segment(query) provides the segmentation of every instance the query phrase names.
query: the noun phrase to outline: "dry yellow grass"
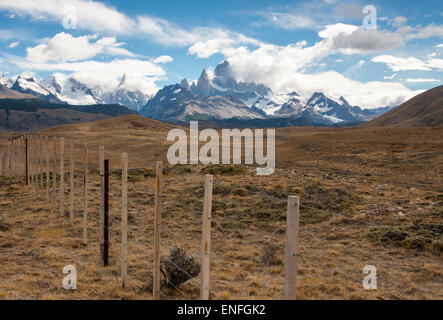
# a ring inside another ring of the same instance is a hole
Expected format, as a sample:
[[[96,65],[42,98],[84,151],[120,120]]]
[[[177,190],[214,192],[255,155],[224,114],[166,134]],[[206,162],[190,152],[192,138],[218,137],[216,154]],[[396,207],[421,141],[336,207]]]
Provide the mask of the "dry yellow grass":
[[[409,241],[396,241],[371,225],[357,222],[348,217],[379,225],[387,225],[442,240],[441,166],[442,160],[442,129],[354,129],[290,128],[277,130],[277,169],[274,175],[267,177],[256,177],[253,166],[245,167],[245,172],[232,176],[216,175],[214,185],[211,274],[211,299],[281,299],[283,294],[283,258],[285,238],[285,215],[287,194],[301,195],[300,255],[298,273],[298,298],[303,299],[443,299],[442,252],[416,239]],[[69,223],[67,206],[64,218],[47,203],[44,194],[29,190],[19,183],[12,190],[9,182],[0,183],[0,299],[151,299],[150,285],[153,257],[153,235],[154,177],[137,173],[130,175],[129,192],[129,220],[128,287],[122,290],[119,285],[120,223],[120,180],[116,172],[111,175],[110,214],[110,266],[105,268],[100,264],[98,240],[98,177],[97,173],[98,145],[104,145],[113,169],[119,168],[121,152],[129,152],[130,167],[152,169],[156,160],[164,160],[168,146],[166,135],[171,126],[134,116],[130,116],[44,130],[43,135],[74,137],[79,144],[75,151],[76,158],[80,159],[82,142],[88,142],[91,148],[90,165],[92,169],[89,192],[89,245],[81,245],[82,196],[81,191],[82,178],[80,170],[76,179],[76,209],[74,226]],[[162,199],[162,255],[167,256],[171,247],[178,244],[196,256],[200,255],[203,178],[202,167],[167,166]],[[180,285],[179,289],[163,288],[162,299],[199,298],[199,277]],[[78,290],[68,292],[62,288],[63,266],[75,264],[78,274]],[[377,267],[378,289],[371,291],[362,289],[363,267],[369,264]],[[262,258],[264,248],[271,243],[277,247],[275,264],[266,263]],[[306,207],[302,204],[337,212],[343,216],[331,215]],[[5,142],[6,136],[0,136],[0,143]],[[405,216],[399,216],[398,211],[404,212]]]

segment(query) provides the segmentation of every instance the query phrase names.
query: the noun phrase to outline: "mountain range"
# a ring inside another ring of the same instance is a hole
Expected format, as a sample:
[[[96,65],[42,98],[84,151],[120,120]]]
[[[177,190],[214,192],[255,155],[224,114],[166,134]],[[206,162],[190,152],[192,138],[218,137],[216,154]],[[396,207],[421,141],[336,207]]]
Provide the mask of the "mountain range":
[[[49,102],[58,104],[81,105],[120,104],[138,112],[144,116],[163,121],[175,123],[182,123],[192,120],[224,122],[233,121],[237,122],[254,120],[257,125],[263,124],[280,126],[286,123],[303,123],[309,125],[319,125],[323,126],[357,124],[370,121],[393,108],[387,107],[372,109],[363,109],[357,106],[351,106],[344,97],[334,97],[322,92],[316,92],[310,97],[301,97],[295,92],[287,94],[275,93],[268,87],[262,84],[238,81],[234,76],[228,61],[224,61],[216,67],[214,71],[203,70],[198,80],[190,83],[184,78],[179,84],[168,85],[161,89],[152,97],[126,86],[126,75],[122,75],[120,83],[114,88],[90,87],[74,78],[60,73],[56,73],[39,82],[32,77],[19,76],[11,79],[0,76],[0,85],[15,92],[29,96],[34,96]],[[12,98],[11,92],[3,98]]]
[[[226,60],[217,66],[213,75],[204,69],[197,82],[192,82],[191,86],[185,78],[178,84],[167,86],[158,92],[140,111],[141,115],[164,121],[179,122],[194,120],[220,121],[232,119],[252,120],[250,119],[273,120],[277,123],[281,123],[281,119],[303,119],[308,123],[315,125],[334,125],[350,123],[354,124],[369,121],[390,110],[393,107],[387,107],[372,109],[363,109],[357,106],[351,106],[344,97],[335,98],[321,92],[316,92],[309,98],[301,97],[295,92],[287,94],[276,94],[269,88],[261,84],[236,81],[231,71],[229,64]]]
[[[52,103],[64,103],[72,105],[87,105],[110,104],[120,104],[138,112],[148,101],[150,97],[137,90],[127,89],[126,82],[127,76],[123,75],[119,84],[115,88],[93,87],[88,86],[72,77],[60,73],[56,73],[39,82],[32,77],[19,76],[14,78],[6,78],[0,75],[0,84],[20,93],[29,94]]]

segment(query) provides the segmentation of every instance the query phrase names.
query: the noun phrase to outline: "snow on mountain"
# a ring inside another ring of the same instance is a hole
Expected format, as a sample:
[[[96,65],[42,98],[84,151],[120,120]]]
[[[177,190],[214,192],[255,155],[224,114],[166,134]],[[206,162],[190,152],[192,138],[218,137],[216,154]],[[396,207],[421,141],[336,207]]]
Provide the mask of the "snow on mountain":
[[[295,93],[290,94],[291,98],[278,110],[274,114],[275,117],[287,117],[296,118],[300,117],[308,119],[315,123],[329,125],[341,123],[351,123],[368,121],[389,110],[391,108],[382,108],[369,110],[367,109],[362,109],[357,106],[351,106],[344,97],[336,98],[321,92],[315,92],[310,98],[306,100],[300,97]]]
[[[47,89],[41,85],[33,78],[25,78],[21,76],[18,76],[15,82],[11,87],[11,89],[25,94],[30,94],[37,97],[50,102],[55,103],[60,103],[64,102],[59,99]]]
[[[6,86],[8,78],[4,77],[1,73],[0,75],[0,85]]]
[[[150,100],[142,110],[141,114],[152,118],[174,122],[193,119],[198,120],[239,118],[246,119],[260,119],[285,118],[292,119],[303,118],[309,122],[321,125],[332,125],[342,123],[356,123],[371,120],[387,109],[364,110],[356,106],[351,106],[344,97],[334,97],[321,92],[316,92],[309,98],[299,96],[296,92],[285,94],[274,93],[271,89],[261,84],[243,82],[235,80],[228,62],[226,61],[217,66],[214,72],[205,69],[198,80],[190,85],[186,79],[182,80],[180,84],[165,87],[156,94],[154,98]]]
[[[134,110],[139,111],[147,102],[149,98],[148,96],[139,91],[129,90],[125,89],[126,75],[123,75],[122,79],[116,88],[106,89],[98,87],[90,87],[73,78],[60,73],[56,73],[46,79],[42,82],[47,89],[61,100],[74,105],[103,104],[119,104]]]
[[[261,111],[247,106],[239,99],[233,96],[225,96],[217,95],[209,96],[200,94],[208,91],[200,91],[210,88],[200,81],[200,85],[194,85],[194,90],[189,85],[185,78],[178,84],[167,86],[160,90],[153,99],[149,100],[145,107],[140,111],[141,115],[160,120],[164,120],[174,122],[184,122],[190,120],[217,120],[237,118],[238,119],[264,119],[265,115]],[[198,91],[199,93],[195,93],[195,86],[199,87]],[[205,81],[203,76],[202,81]]]
[[[308,105],[326,117],[333,117],[329,119],[337,119],[342,120],[339,122],[349,122],[366,121],[371,120],[377,116],[377,113],[371,110],[363,109],[357,106],[352,106],[348,103],[344,97],[337,98],[320,92],[316,92],[307,102]]]
[[[228,61],[225,61],[217,66],[213,74],[209,74],[208,70],[204,70],[198,80],[196,85],[194,84],[190,87],[191,92],[205,96],[233,96],[241,100],[245,105],[263,110],[266,114],[271,115],[287,100],[287,96],[273,93],[271,89],[263,85],[250,82],[246,82],[236,81],[233,75]]]
[[[325,125],[330,125],[342,123],[353,123],[369,121],[393,108],[389,107],[368,110],[350,105],[344,97],[334,97],[322,92],[316,92],[310,97],[301,97],[296,92],[288,93],[276,93],[264,85],[251,82],[244,82],[236,80],[228,61],[224,61],[213,70],[203,70],[199,79],[190,83],[184,78],[181,83],[164,87],[152,98],[135,89],[131,89],[131,80],[124,74],[121,79],[120,83],[113,88],[93,87],[87,85],[70,76],[60,73],[56,73],[39,83],[34,78],[26,76],[20,76],[15,79],[0,76],[0,84],[22,93],[30,94],[49,101],[58,103],[62,102],[74,105],[109,104],[120,104],[149,117],[169,121],[183,121],[191,119],[227,119],[231,118],[246,119],[262,119],[285,118],[292,119],[303,118],[309,122]]]

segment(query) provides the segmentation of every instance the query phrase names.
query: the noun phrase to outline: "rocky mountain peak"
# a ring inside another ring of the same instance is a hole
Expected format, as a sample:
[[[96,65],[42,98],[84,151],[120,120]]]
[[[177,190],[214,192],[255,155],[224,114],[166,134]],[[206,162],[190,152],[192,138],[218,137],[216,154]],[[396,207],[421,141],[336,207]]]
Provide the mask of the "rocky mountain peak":
[[[184,78],[180,83],[180,87],[186,90],[190,90],[190,87],[188,82],[186,78]]]
[[[204,69],[197,83],[197,89],[198,93],[204,96],[209,96],[211,93],[211,88],[209,79],[208,74],[206,69]]]

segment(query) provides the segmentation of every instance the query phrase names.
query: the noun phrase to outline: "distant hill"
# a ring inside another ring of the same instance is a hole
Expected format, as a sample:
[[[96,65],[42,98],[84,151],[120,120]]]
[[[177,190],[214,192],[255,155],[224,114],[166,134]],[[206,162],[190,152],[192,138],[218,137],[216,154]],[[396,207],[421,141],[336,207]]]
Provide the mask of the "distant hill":
[[[383,115],[363,125],[367,127],[393,126],[410,127],[421,127],[426,126],[428,127],[443,126],[443,86],[439,86],[416,96],[398,107]]]
[[[136,112],[120,105],[96,105],[76,106],[64,104],[56,104],[38,99],[9,99],[0,99],[0,132],[9,131],[17,131],[21,132],[41,130],[50,127],[66,124],[78,123],[103,119],[124,115],[136,114]]]
[[[9,88],[5,85],[0,84],[0,99],[31,99],[35,98],[34,96],[27,94],[21,93],[17,91],[13,90]]]

